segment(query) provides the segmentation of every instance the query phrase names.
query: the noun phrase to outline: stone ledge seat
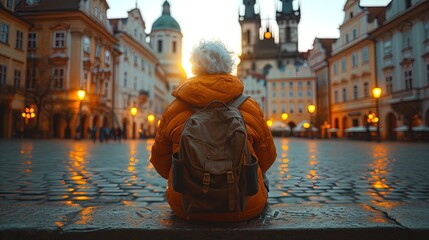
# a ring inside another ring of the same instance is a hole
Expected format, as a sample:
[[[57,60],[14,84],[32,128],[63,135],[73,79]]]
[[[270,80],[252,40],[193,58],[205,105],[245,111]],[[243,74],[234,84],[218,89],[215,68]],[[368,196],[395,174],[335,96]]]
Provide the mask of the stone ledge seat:
[[[122,240],[133,239],[148,239],[152,240],[163,239],[220,239],[224,240],[235,239],[255,240],[260,239],[274,240],[279,239],[313,239],[318,240],[349,239],[381,239],[385,240],[392,239],[398,240],[407,239],[429,239],[429,212],[428,203],[401,203],[393,205],[339,204],[271,204],[258,219],[236,223],[216,223],[186,222],[174,216],[169,207],[165,204],[148,207],[126,206],[94,206],[84,207],[77,205],[29,204],[2,204],[0,206],[0,240],[9,239],[13,240],[26,239],[36,240],[41,239],[45,240],[58,239],[89,240],[100,239],[105,240],[118,239]]]

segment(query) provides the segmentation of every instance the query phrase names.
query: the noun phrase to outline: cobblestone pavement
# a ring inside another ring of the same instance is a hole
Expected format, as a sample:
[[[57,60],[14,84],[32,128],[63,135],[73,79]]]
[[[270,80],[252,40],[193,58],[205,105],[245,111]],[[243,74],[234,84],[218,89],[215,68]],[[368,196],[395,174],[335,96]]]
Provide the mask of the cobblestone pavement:
[[[82,206],[113,205],[147,206],[165,203],[164,191],[167,182],[159,176],[148,160],[153,140],[148,140],[129,140],[120,142],[94,143],[88,140],[77,141],[71,140],[0,140],[0,203],[11,203],[78,204]],[[392,207],[403,202],[418,202],[429,203],[429,143],[383,142],[379,143],[361,141],[288,138],[275,138],[278,156],[268,174],[270,185],[269,202],[274,203],[322,203],[326,204],[363,203],[386,207]]]

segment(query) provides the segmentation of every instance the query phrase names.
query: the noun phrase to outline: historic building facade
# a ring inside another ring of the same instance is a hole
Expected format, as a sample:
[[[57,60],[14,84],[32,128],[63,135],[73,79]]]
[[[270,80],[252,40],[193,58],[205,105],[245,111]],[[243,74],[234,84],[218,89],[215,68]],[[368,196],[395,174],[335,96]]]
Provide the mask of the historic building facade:
[[[314,73],[316,78],[316,97],[317,120],[317,126],[320,130],[320,137],[325,138],[334,134],[337,130],[331,127],[332,120],[331,119],[330,108],[331,102],[330,93],[331,85],[330,87],[329,68],[329,64],[328,59],[331,55],[332,49],[332,44],[337,40],[332,38],[315,38],[313,44],[313,48],[309,51],[307,60],[309,65],[311,69]]]
[[[172,17],[169,3],[167,0],[163,3],[162,10],[162,14],[152,25],[150,36],[150,43],[159,62],[163,69],[168,80],[168,86],[171,91],[188,78],[182,66],[182,39],[183,37],[180,26],[176,20]],[[158,101],[172,101],[172,95],[168,93],[167,98],[155,99]],[[157,115],[159,118],[163,108],[157,110]]]
[[[382,25],[370,34],[376,43],[376,53],[377,77],[378,85],[384,90],[380,99],[380,113],[382,130],[382,134],[384,138],[392,140],[405,137],[410,138],[418,137],[429,128],[429,5],[427,0],[393,0],[385,9],[385,20]],[[412,129],[414,133],[410,133]]]
[[[118,48],[121,53],[117,62],[116,81],[114,87],[114,103],[116,127],[122,129],[127,137],[141,137],[153,134],[153,122],[149,122],[148,116],[151,115],[159,114],[166,105],[166,97],[169,93],[168,83],[164,69],[162,68],[149,43],[146,41],[147,35],[145,31],[146,27],[140,11],[137,7],[127,12],[129,17],[117,19],[109,19],[114,29],[115,36],[118,41]],[[136,115],[132,117],[130,109],[134,107],[137,109]]]
[[[106,0],[76,0],[72,1],[36,0],[1,0],[0,40],[1,118],[1,137],[39,136],[44,137],[73,138],[89,137],[93,129],[97,130],[95,137],[99,138],[102,129],[121,129],[124,137],[153,135],[162,112],[169,100],[171,90],[187,77],[181,65],[182,37],[178,23],[170,14],[170,6],[168,1],[164,1],[162,15],[153,25],[151,34],[145,34],[145,24],[137,7],[129,11],[126,18],[109,20],[106,13],[109,7]],[[134,117],[129,110],[134,107],[138,110]],[[78,95],[79,91],[85,93],[82,100]]]
[[[111,126],[113,113],[112,108],[113,93],[112,93],[114,65],[117,54],[115,48],[116,40],[109,22],[106,16],[108,5],[105,0],[88,0],[86,1],[21,1],[17,7],[17,13],[25,19],[33,24],[28,33],[27,76],[28,81],[36,83],[28,87],[26,96],[36,105],[37,131],[44,136],[50,136],[63,138],[84,137],[88,135],[87,129],[94,126],[98,128]],[[83,90],[87,93],[84,100],[78,100],[77,90]]]
[[[370,19],[371,12],[378,9],[372,9],[368,7],[362,7],[359,0],[348,0],[344,7],[344,20],[340,27],[340,38],[333,43],[331,56],[328,60],[329,66],[329,77],[331,86],[330,93],[332,127],[339,129],[338,136],[343,137],[355,127],[365,128],[367,120],[366,117],[370,112],[376,112],[375,105],[375,100],[372,96],[371,90],[377,85],[376,81],[375,60],[375,43],[369,37],[369,33],[378,27],[378,21],[374,19]]]
[[[243,80],[246,92],[258,100],[265,113],[266,118],[274,122],[282,122],[281,113],[288,113],[287,123],[293,126],[305,119],[309,119],[309,114],[306,109],[308,104],[315,104],[315,78],[306,65],[305,58],[305,53],[298,52],[298,26],[301,17],[300,8],[295,9],[293,6],[293,0],[286,0],[276,1],[278,8],[276,11],[276,19],[279,35],[277,41],[272,27],[267,24],[263,30],[260,14],[255,11],[256,1],[252,1],[244,0],[244,14],[239,16],[239,20],[241,27],[241,40],[242,52],[237,70],[238,77]],[[264,91],[261,90],[261,86],[265,87]]]
[[[32,25],[28,22],[15,14],[16,0],[0,0],[0,137],[5,137],[20,136],[27,125],[31,126],[35,124],[34,118],[29,118],[25,120],[21,115],[30,102],[26,102],[25,95],[25,90],[28,84],[25,77],[26,70],[27,46],[27,40],[28,30]]]

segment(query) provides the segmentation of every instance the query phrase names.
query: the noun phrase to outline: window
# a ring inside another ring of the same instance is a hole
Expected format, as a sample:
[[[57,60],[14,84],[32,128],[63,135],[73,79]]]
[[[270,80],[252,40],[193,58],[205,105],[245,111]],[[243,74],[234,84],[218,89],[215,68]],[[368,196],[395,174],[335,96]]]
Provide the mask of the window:
[[[303,105],[304,104],[300,103],[298,105],[298,112],[301,113],[303,112]]]
[[[157,43],[157,47],[158,53],[161,53],[162,51],[162,40],[158,40]]]
[[[392,40],[390,39],[386,40],[385,40],[383,44],[384,54],[384,56],[388,56],[392,55]]]
[[[85,36],[84,39],[84,52],[86,53],[90,53],[90,38],[87,36]]]
[[[334,93],[334,101],[335,103],[339,102],[339,97],[338,90],[335,90]]]
[[[303,86],[302,81],[299,81],[298,83],[298,87],[302,87]]]
[[[353,39],[356,39],[357,37],[357,29],[353,29]]]
[[[22,49],[23,47],[23,32],[18,30],[17,29],[16,36],[16,46],[14,46],[18,49]]]
[[[286,107],[284,103],[282,103],[281,106],[282,113],[286,112]]]
[[[365,82],[363,86],[364,90],[363,88],[364,93],[364,97],[369,97],[369,86],[368,82]]]
[[[53,69],[52,84],[52,88],[57,89],[63,89],[64,85],[64,69],[62,68],[55,68]]]
[[[19,89],[21,86],[21,71],[19,70],[15,70],[14,75],[14,87],[15,89]]]
[[[349,43],[349,34],[347,32],[346,37],[346,43]]]
[[[134,54],[133,56],[134,66],[138,66],[138,58],[137,54]]]
[[[402,38],[403,48],[410,48],[411,46],[411,34],[410,30],[406,31],[402,33]]]
[[[405,4],[406,6],[406,8],[410,8],[412,5],[412,1],[410,0],[406,0]]]
[[[386,85],[386,92],[388,93],[392,93],[392,87],[393,89],[392,80],[392,76],[387,76],[385,77]]]
[[[100,58],[101,50],[101,48],[99,44],[96,45],[95,56],[96,58]]]
[[[137,77],[134,78],[133,88],[136,89],[137,89]]]
[[[272,107],[272,113],[275,114],[277,113],[277,105],[273,104]]]
[[[282,89],[281,94],[281,98],[283,98],[283,100],[286,96],[284,89],[283,91]]]
[[[406,69],[404,72],[405,87],[407,90],[412,89],[412,70],[410,69]]]
[[[54,32],[54,40],[53,47],[56,48],[61,48],[65,47],[65,32],[63,31],[59,32]]]
[[[12,9],[13,5],[13,0],[7,0],[6,6],[11,9]]]
[[[353,87],[353,97],[354,99],[358,99],[358,87],[359,86],[355,85]]]
[[[333,70],[335,76],[336,75],[338,74],[338,64],[336,61],[333,66]]]
[[[272,93],[272,98],[276,98],[276,92],[274,90]]]
[[[356,52],[352,54],[352,67],[357,67],[358,65],[358,52],[357,54]]]
[[[307,92],[307,98],[311,98],[312,96],[312,92],[313,91],[309,90]]]
[[[102,23],[104,20],[104,13],[100,12],[99,15],[99,19]]]
[[[110,64],[110,52],[107,50],[105,50],[105,64],[108,65]]]
[[[426,21],[424,25],[424,27],[425,35],[424,35],[426,40],[428,40],[429,38],[429,21]]]
[[[177,48],[177,44],[176,41],[173,41],[172,45],[172,49],[173,53],[176,53],[177,49],[175,48]]]
[[[429,62],[427,62],[426,65],[426,72],[427,82],[429,86]]]
[[[298,98],[302,98],[303,97],[303,93],[302,90],[299,90],[298,93]]]
[[[27,68],[26,75],[26,79],[25,88],[28,89],[33,89],[35,88],[36,76],[36,68],[34,67],[30,68]]]
[[[98,7],[95,7],[94,10],[94,14],[97,18],[99,13]]]
[[[272,84],[273,89],[274,88],[276,87],[276,83],[274,81]]]
[[[108,95],[109,91],[109,83],[110,82],[106,81],[104,83],[104,96],[108,96],[109,94]]]
[[[6,65],[0,65],[0,85],[6,85],[7,67]]]
[[[124,59],[128,59],[128,50],[125,46],[124,49]]]
[[[29,32],[28,35],[28,47],[29,49],[33,49],[37,48],[38,44],[38,33],[36,32]]]
[[[289,98],[294,98],[294,92],[293,91],[289,91]]]
[[[289,87],[293,87],[294,85],[294,83],[293,82],[289,82]]]
[[[285,85],[285,82],[281,82],[281,87],[285,87],[286,83]]]
[[[343,102],[347,101],[347,90],[348,89],[344,88],[342,89],[343,101]]]
[[[363,49],[362,47],[362,63],[368,63],[369,59],[369,56],[368,47],[364,47]]]
[[[311,87],[312,83],[311,85],[311,81],[307,81],[307,86],[310,87]]]
[[[342,72],[346,72],[347,68],[346,66],[347,62],[345,57],[341,60],[341,64]]]
[[[290,113],[294,113],[294,104],[290,104],[290,108],[289,111]]]
[[[123,86],[126,87],[127,87],[127,72],[124,72]]]
[[[145,68],[145,62],[144,58],[141,58],[141,68],[144,72]]]
[[[0,42],[6,43],[7,45],[8,41],[9,27],[9,25],[2,23],[0,23]]]

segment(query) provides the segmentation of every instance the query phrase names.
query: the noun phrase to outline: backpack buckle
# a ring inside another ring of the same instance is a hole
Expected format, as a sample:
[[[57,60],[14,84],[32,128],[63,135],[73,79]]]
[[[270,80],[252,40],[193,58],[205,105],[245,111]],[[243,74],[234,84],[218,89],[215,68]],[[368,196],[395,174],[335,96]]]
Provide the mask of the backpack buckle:
[[[234,183],[234,176],[232,171],[228,171],[227,174],[227,182],[231,184],[232,183]]]

